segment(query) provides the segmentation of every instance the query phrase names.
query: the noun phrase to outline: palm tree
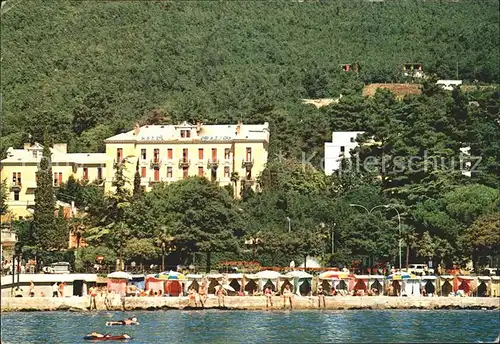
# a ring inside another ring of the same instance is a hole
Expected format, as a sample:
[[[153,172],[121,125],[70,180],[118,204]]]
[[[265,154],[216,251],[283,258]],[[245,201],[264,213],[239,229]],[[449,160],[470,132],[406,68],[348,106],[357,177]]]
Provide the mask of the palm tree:
[[[236,198],[237,194],[237,183],[239,180],[239,173],[237,172],[232,172],[230,178],[231,182],[234,183],[233,192],[233,197]]]

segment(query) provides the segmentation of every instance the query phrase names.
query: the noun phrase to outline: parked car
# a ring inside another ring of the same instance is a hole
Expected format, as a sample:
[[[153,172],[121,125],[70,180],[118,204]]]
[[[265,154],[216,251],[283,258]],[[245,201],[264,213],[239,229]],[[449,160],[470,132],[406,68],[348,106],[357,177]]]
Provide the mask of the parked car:
[[[434,269],[427,266],[427,264],[409,264],[408,267],[407,272],[419,276],[430,275],[434,275]]]

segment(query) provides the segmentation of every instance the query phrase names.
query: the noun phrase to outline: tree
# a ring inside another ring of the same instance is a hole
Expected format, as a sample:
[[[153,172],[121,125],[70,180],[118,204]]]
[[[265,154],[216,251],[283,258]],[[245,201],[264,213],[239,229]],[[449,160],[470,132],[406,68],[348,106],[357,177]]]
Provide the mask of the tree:
[[[139,161],[138,159],[136,166],[136,171],[134,175],[133,194],[133,198],[136,199],[140,197],[142,193],[141,182],[141,177],[139,171]]]
[[[8,207],[7,202],[8,198],[7,187],[7,181],[5,178],[2,182],[1,180],[0,191],[0,215],[5,215],[8,211]]]
[[[75,237],[76,243],[76,249],[80,248],[80,245],[85,233],[87,227],[85,221],[86,220],[82,217],[72,217],[69,222],[68,226],[69,228],[69,232]]]
[[[124,257],[129,260],[138,259],[140,264],[140,268],[142,271],[143,262],[148,259],[152,259],[158,257],[159,251],[158,247],[154,245],[154,240],[145,238],[141,239],[133,238],[125,242]]]
[[[59,245],[54,245],[60,239],[60,234],[57,229],[55,213],[55,200],[53,186],[53,179],[51,163],[50,143],[47,134],[44,143],[43,153],[38,170],[38,182],[35,191],[35,203],[33,220],[34,236],[39,246],[44,250],[50,250],[55,248]]]
[[[489,214],[483,215],[477,218],[472,225],[467,231],[463,239],[465,244],[471,251],[475,267],[478,267],[478,259],[482,256],[494,256],[500,253],[500,212],[496,212]]]

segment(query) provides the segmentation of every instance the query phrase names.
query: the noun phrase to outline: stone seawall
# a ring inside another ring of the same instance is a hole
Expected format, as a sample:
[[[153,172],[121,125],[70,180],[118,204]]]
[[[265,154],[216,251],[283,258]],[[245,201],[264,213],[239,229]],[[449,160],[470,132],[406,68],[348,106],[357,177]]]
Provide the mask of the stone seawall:
[[[391,297],[383,296],[361,297],[326,297],[326,309],[333,310],[368,309],[500,309],[500,298],[452,297]],[[44,297],[22,298],[4,297],[1,301],[1,311],[53,311],[58,310],[89,311],[90,301],[88,297],[76,297],[56,298]],[[188,309],[188,297],[132,297],[122,298],[116,296],[106,301],[103,297],[96,297],[97,310],[145,310],[168,309]],[[225,308],[233,310],[266,310],[266,299],[262,296],[240,297],[225,297]],[[294,296],[293,303],[293,309],[318,309],[318,298],[314,296],[310,297],[302,297]],[[208,298],[205,308],[218,308],[218,299],[212,296]],[[273,309],[283,309],[283,299],[279,297],[273,297]]]

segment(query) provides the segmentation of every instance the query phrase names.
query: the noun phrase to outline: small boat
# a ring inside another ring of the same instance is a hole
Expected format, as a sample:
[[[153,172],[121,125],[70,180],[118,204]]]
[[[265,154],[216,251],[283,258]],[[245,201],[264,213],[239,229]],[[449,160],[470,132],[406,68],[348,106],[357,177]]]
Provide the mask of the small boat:
[[[130,324],[125,324],[124,322],[120,321],[108,321],[107,323],[106,321],[106,326],[128,326],[139,325],[139,322],[135,322]]]
[[[97,336],[92,334],[90,334],[83,337],[84,340],[100,341],[117,340],[127,340],[132,339],[132,337],[125,334],[112,336],[112,335]]]

